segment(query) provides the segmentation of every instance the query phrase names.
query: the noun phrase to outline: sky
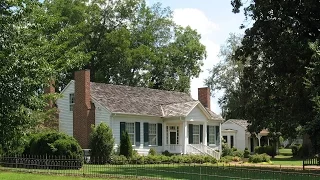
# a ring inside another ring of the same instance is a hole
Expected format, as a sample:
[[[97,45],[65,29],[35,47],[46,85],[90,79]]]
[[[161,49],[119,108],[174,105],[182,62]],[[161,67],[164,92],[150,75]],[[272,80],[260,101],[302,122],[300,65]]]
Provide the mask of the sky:
[[[198,99],[198,87],[205,87],[204,80],[209,77],[209,71],[207,71],[213,67],[213,65],[219,62],[221,58],[218,57],[219,52],[221,45],[223,45],[229,36],[230,33],[242,34],[245,32],[239,28],[242,23],[246,24],[244,16],[242,12],[236,14],[232,13],[231,0],[146,0],[149,5],[159,2],[161,3],[163,7],[169,7],[173,12],[173,18],[176,23],[182,26],[190,26],[201,34],[201,43],[206,46],[207,58],[203,62],[202,71],[199,76],[199,78],[192,79],[191,84],[191,95],[194,99]],[[211,110],[220,115],[221,110],[218,104],[218,99],[223,93],[219,92],[212,97],[211,98]]]

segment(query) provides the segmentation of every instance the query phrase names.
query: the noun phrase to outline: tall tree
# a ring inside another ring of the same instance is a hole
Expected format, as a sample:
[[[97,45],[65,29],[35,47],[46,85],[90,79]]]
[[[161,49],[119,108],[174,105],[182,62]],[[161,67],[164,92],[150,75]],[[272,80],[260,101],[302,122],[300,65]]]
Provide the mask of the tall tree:
[[[210,72],[210,76],[205,80],[205,84],[210,87],[212,91],[218,91],[223,92],[223,96],[219,100],[219,104],[222,109],[222,113],[223,117],[227,119],[234,118],[241,118],[241,108],[242,102],[240,80],[242,78],[244,65],[242,61],[234,59],[234,55],[237,49],[241,47],[242,35],[231,34],[230,35],[225,44],[225,45],[221,46],[219,55],[222,60],[218,64],[214,65]]]
[[[31,53],[35,51],[29,51],[34,39],[33,29],[35,28],[35,24],[29,20],[34,9],[39,8],[39,2],[32,0],[14,0],[12,1],[1,1],[0,4],[0,90],[1,88],[0,97],[0,147],[6,153],[13,153],[17,151],[21,143],[23,134],[28,132],[31,127],[34,127],[38,120],[34,116],[42,112],[45,105],[44,97],[41,95],[44,85],[49,83],[48,75],[52,74],[52,69],[45,59],[34,57]]]
[[[242,47],[236,51],[235,58],[242,59],[245,57],[250,59],[248,63],[244,68],[244,74],[241,83],[246,98],[243,110],[245,117],[252,121],[251,131],[259,131],[263,128],[267,128],[272,132],[280,132],[285,136],[290,136],[294,137],[296,134],[296,128],[300,125],[304,125],[316,116],[312,108],[314,104],[310,100],[310,90],[305,85],[306,67],[310,66],[310,63],[313,52],[309,46],[309,42],[315,42],[319,37],[319,22],[320,12],[317,10],[320,6],[320,2],[316,0],[309,0],[275,1],[263,0],[261,1],[251,1],[247,3],[244,12],[247,18],[251,18],[254,22],[252,27],[248,28],[242,41]],[[241,0],[232,0],[233,12],[238,13],[242,4]]]
[[[60,76],[62,86],[66,84],[72,77],[72,73],[74,69],[85,68],[90,68],[92,80],[99,82],[137,86],[141,86],[162,89],[188,92],[190,87],[190,79],[199,75],[202,62],[206,55],[205,46],[200,43],[200,35],[189,27],[185,28],[180,27],[173,22],[171,9],[167,8],[162,8],[160,4],[156,4],[151,7],[147,6],[144,1],[137,0],[123,1],[119,0],[101,1],[90,1],[88,2],[79,0],[71,1],[54,0],[44,2],[42,12],[45,16],[39,15],[39,17],[50,17],[50,23],[44,26],[43,31],[44,37],[50,44],[47,48],[53,53],[47,54],[54,64],[59,65],[72,64]]]

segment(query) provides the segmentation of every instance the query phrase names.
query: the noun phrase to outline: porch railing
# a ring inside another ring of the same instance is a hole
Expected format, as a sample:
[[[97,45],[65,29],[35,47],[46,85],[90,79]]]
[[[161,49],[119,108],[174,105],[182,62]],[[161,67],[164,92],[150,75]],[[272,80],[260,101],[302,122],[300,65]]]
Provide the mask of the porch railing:
[[[212,156],[217,159],[220,159],[220,153],[215,150],[212,148],[203,144],[193,144],[193,146],[203,152],[205,152],[205,154],[210,154],[208,155]]]

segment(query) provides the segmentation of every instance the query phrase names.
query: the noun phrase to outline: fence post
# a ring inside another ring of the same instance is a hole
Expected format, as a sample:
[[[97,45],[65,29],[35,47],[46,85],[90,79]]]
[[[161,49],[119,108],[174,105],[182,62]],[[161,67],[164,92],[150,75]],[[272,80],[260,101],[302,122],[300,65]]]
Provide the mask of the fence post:
[[[17,168],[17,155],[15,153],[15,168]]]

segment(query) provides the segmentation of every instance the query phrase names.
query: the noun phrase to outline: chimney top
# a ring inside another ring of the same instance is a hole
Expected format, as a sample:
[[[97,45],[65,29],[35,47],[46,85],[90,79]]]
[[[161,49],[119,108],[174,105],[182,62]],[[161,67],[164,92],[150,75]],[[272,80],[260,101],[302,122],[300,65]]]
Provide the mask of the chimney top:
[[[209,109],[211,108],[210,105],[210,88],[208,87],[201,87],[203,88],[198,88],[198,99],[202,104],[205,107]]]

